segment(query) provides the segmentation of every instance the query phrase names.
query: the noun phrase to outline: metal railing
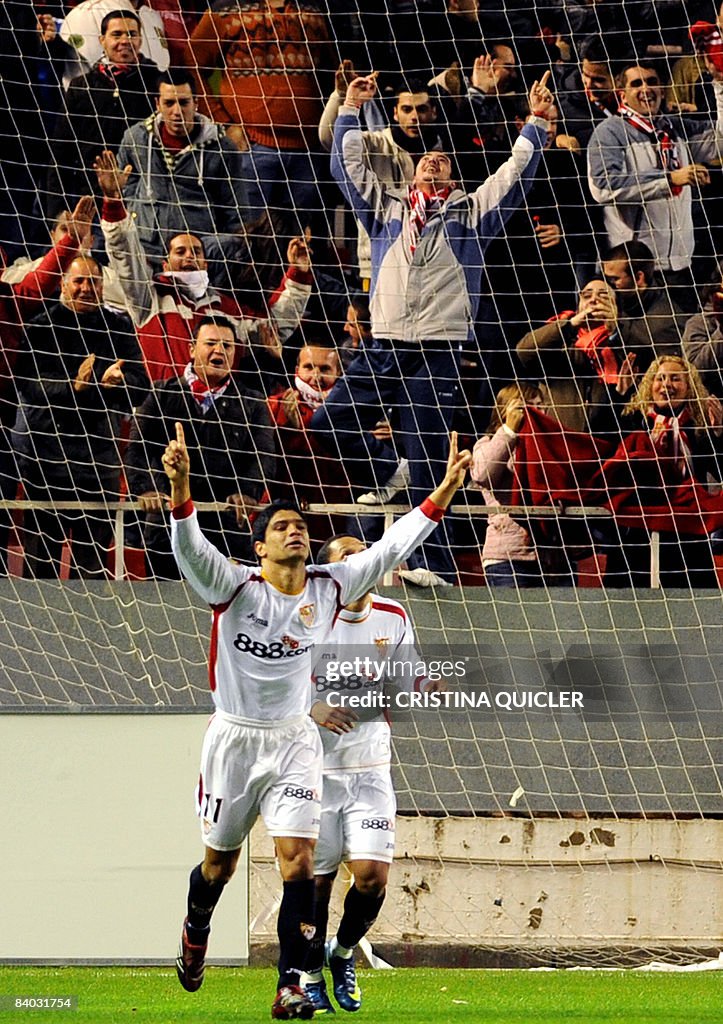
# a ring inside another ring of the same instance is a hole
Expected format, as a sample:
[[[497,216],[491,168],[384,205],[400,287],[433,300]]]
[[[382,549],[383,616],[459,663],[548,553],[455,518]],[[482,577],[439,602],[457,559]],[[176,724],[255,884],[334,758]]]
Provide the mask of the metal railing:
[[[143,509],[138,501],[127,500],[106,502],[88,502],[76,501],[46,502],[22,500],[0,500],[0,511],[30,510],[103,512],[114,516],[114,556],[113,579],[122,580],[125,575],[125,529],[124,514],[133,511],[143,514]],[[462,503],[455,503],[448,510],[454,514],[483,519],[495,514],[509,514],[524,518],[557,519],[610,519],[614,516],[608,508],[592,506],[571,506],[563,510],[548,506],[493,506]],[[373,506],[339,503],[335,504],[311,504],[303,510],[309,513],[363,516],[383,516],[385,529],[393,522],[394,518],[409,511],[411,506],[394,504]],[[651,589],[660,588],[659,533],[652,532],[651,537],[651,560],[650,575]],[[200,511],[221,512],[230,509],[227,502],[194,502],[194,506]],[[392,573],[386,573],[383,585],[392,585]]]

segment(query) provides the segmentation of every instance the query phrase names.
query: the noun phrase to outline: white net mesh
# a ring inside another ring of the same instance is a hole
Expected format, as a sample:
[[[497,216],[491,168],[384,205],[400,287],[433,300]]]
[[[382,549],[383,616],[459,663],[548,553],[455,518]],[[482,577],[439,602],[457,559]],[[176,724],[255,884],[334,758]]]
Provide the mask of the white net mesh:
[[[457,3],[150,4],[91,0],[75,5],[5,3],[0,16],[1,240],[8,261],[0,295],[0,710],[207,710],[207,611],[177,577],[168,542],[167,481],[159,460],[177,419],[185,422],[204,528],[233,558],[252,559],[247,511],[271,498],[293,497],[310,506],[313,542],[347,529],[372,541],[383,527],[374,506],[421,501],[442,476],[450,427],[475,447],[474,478],[451,521],[408,563],[412,581],[434,586],[404,591],[426,658],[467,658],[493,706],[472,713],[425,711],[397,720],[394,773],[402,816],[393,899],[379,926],[388,942],[472,942],[493,963],[510,954],[537,962],[627,963],[642,955],[694,960],[716,946],[712,891],[719,894],[722,722],[718,652],[722,427],[720,242],[723,48],[713,2]],[[501,708],[493,703],[500,690],[514,694],[580,690],[585,710]],[[442,150],[450,163],[422,175],[420,156]],[[218,331],[235,334],[236,353],[210,351]],[[367,103],[349,84],[375,70]],[[556,105],[534,93],[530,125],[530,88],[543,79]],[[260,938],[273,914],[255,907]],[[259,860],[257,893],[266,892],[267,867]],[[94,195],[98,217],[81,200]]]

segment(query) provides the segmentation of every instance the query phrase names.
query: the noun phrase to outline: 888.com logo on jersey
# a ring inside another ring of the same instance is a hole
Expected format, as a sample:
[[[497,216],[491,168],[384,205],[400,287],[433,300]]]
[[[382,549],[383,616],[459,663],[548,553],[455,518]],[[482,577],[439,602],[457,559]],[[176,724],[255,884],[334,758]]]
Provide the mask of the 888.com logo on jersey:
[[[238,633],[232,645],[242,653],[247,653],[258,658],[275,660],[288,657],[295,657],[303,655],[309,651],[313,645],[303,646],[300,641],[287,635],[283,636],[280,641],[274,641],[267,643],[252,638],[244,633]]]

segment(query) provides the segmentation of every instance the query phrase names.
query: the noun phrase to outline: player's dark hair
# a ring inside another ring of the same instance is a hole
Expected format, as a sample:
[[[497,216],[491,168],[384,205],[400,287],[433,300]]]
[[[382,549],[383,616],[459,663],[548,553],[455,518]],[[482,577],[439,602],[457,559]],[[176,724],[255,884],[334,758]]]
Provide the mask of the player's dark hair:
[[[277,512],[282,511],[289,511],[294,512],[303,517],[301,510],[295,502],[287,499],[277,499],[265,507],[255,518],[252,527],[252,539],[254,543],[265,541],[267,531],[270,521]]]
[[[114,10],[107,13],[101,21],[100,32],[100,36],[105,35],[110,21],[115,19],[130,20],[134,20],[142,32],[142,25],[140,17],[133,11],[123,9],[121,10]]]

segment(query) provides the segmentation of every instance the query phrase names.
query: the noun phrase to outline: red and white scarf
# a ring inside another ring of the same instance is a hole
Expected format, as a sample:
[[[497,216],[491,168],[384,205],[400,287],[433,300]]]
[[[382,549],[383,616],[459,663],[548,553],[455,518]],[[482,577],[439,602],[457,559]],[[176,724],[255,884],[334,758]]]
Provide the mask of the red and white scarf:
[[[231,380],[230,375],[220,384],[215,387],[210,387],[207,382],[200,379],[193,369],[190,361],[185,368],[183,376],[188,385],[195,400],[201,407],[203,414],[207,413],[213,406],[214,402],[227,390]]]
[[[137,65],[120,64],[112,63],[105,57],[97,65],[98,71],[105,76],[111,79],[117,78],[127,74],[132,67],[137,67]]]
[[[655,408],[651,406],[648,410],[648,417],[651,422],[650,431],[653,444],[664,465],[675,471],[678,478],[682,480],[691,475],[690,459],[691,453],[690,445],[684,428],[691,420],[689,411],[685,409],[677,416],[667,416],[657,412]]]
[[[296,374],[295,378],[295,386],[302,400],[311,408],[315,410],[321,407],[331,391],[326,391],[315,389]]]
[[[658,147],[662,167],[665,172],[673,171],[681,167],[680,157],[677,144],[671,132],[672,126],[666,117],[659,117],[657,125],[626,104],[621,103],[618,110],[619,115],[635,128],[647,136],[651,142]],[[682,186],[676,185],[671,185],[672,194],[676,196],[682,192]]]
[[[580,327],[576,336],[574,347],[584,352],[590,360],[600,381],[606,384],[618,385],[620,365],[617,355],[609,343],[611,333],[608,327],[602,325],[594,328]],[[546,321],[550,323],[569,318],[575,315],[575,310],[567,310]]]
[[[591,329],[579,329],[575,343],[575,347],[585,352],[592,364],[599,380],[606,384],[617,385],[619,381],[619,372],[620,368],[617,355],[609,343],[610,332],[606,325]]]
[[[411,213],[409,224],[409,243],[410,253],[414,253],[421,237],[421,233],[430,216],[439,210],[452,191],[451,185],[429,195],[419,189],[409,186],[409,198]]]

